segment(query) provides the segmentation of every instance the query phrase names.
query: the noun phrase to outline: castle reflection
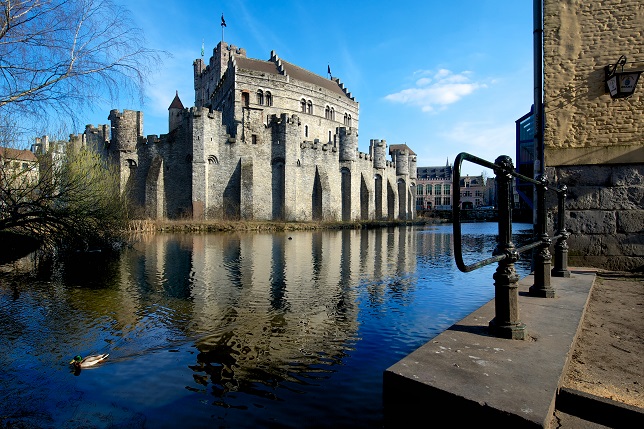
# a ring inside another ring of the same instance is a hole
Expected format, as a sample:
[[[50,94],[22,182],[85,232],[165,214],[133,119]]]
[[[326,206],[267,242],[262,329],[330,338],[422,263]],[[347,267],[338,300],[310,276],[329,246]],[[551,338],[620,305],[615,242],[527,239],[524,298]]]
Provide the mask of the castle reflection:
[[[328,371],[330,366],[340,363],[348,346],[357,336],[358,326],[357,285],[366,278],[374,285],[385,275],[390,288],[399,288],[406,283],[396,280],[397,276],[406,276],[415,270],[414,235],[404,228],[370,230],[306,231],[264,234],[260,233],[236,233],[193,235],[175,235],[161,234],[142,237],[129,256],[122,258],[121,280],[124,314],[132,314],[132,306],[149,306],[151,298],[172,310],[170,329],[180,329],[184,335],[194,339],[198,352],[195,364],[190,366],[195,382],[189,390],[208,390],[221,397],[231,390],[260,395],[275,395],[273,391],[260,388],[285,382],[308,383]],[[374,293],[384,293],[384,287]]]

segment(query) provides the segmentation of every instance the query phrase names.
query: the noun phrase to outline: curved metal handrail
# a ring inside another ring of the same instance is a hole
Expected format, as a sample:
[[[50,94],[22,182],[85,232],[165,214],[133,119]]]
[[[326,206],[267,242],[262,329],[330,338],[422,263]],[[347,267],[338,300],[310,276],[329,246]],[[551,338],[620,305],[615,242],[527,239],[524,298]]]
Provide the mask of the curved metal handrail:
[[[454,163],[453,176],[453,204],[452,217],[455,261],[459,270],[463,272],[469,272],[490,264],[501,261],[509,257],[514,253],[519,254],[543,245],[551,239],[541,236],[536,240],[515,250],[511,238],[511,230],[508,238],[509,242],[509,246],[506,245],[507,249],[495,249],[496,255],[468,265],[464,262],[462,252],[462,232],[460,216],[461,212],[460,204],[461,200],[460,190],[461,168],[463,161],[468,161],[493,170],[497,176],[504,174],[511,176],[536,185],[544,190],[551,190],[565,195],[566,188],[549,188],[547,181],[543,179],[539,180],[522,175],[516,172],[511,162],[504,164],[499,161],[503,158],[496,159],[498,163],[493,163],[465,152],[458,154]],[[552,238],[559,239],[565,235],[565,230],[560,230],[558,234]],[[503,207],[499,207],[499,210],[512,210],[509,208]]]

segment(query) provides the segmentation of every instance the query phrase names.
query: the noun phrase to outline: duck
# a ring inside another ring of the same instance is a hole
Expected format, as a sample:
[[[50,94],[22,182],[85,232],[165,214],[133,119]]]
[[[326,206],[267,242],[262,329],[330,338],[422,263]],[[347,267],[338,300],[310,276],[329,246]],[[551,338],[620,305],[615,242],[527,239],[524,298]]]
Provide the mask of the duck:
[[[110,354],[100,354],[98,355],[91,355],[83,358],[79,355],[75,356],[69,365],[73,365],[76,368],[86,368],[91,367],[105,360]]]

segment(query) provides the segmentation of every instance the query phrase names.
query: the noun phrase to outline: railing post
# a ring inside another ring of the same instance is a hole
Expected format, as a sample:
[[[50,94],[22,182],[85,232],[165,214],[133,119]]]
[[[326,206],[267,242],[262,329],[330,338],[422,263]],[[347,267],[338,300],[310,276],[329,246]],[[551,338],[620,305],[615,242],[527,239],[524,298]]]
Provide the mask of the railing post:
[[[512,159],[508,156],[499,156],[494,163],[499,167],[495,169],[499,205],[498,212],[499,219],[498,226],[498,242],[493,255],[504,254],[508,256],[500,261],[493,277],[495,281],[495,318],[489,322],[490,333],[498,337],[512,339],[525,339],[525,325],[519,321],[518,292],[518,284],[519,277],[516,272],[514,264],[519,257],[512,241],[512,209],[511,204],[513,200],[511,193],[511,185],[512,175],[508,172],[514,169]]]
[[[568,269],[568,250],[567,239],[569,235],[565,228],[565,200],[567,196],[567,185],[562,185],[558,194],[558,229],[557,234],[559,237],[555,245],[554,267],[551,273],[553,277],[570,277],[571,273]]]
[[[537,231],[542,243],[538,251],[534,257],[534,283],[529,290],[530,295],[538,297],[555,298],[555,292],[551,285],[551,260],[552,256],[549,250],[552,241],[548,235],[547,230],[546,192],[548,188],[548,182],[546,177],[542,175],[537,179],[541,184],[536,185],[537,195]]]

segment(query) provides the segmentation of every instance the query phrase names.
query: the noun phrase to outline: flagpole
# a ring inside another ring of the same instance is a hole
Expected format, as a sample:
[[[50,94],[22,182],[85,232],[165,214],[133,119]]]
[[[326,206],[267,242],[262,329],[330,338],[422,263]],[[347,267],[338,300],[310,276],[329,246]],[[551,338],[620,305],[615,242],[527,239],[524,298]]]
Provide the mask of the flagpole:
[[[222,45],[224,41],[224,29],[226,26],[226,24],[223,13],[222,12],[221,18],[222,36]]]

